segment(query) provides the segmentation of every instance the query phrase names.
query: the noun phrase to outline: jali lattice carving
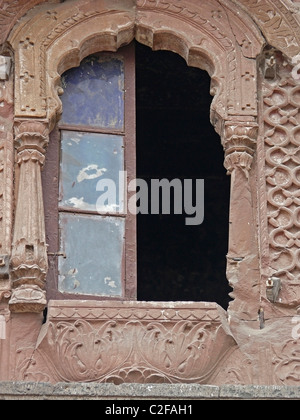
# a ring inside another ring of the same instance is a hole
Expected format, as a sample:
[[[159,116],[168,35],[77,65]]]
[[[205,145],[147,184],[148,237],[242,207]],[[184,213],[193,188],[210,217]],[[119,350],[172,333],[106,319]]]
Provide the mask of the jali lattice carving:
[[[269,242],[269,249],[263,254],[263,265],[270,268],[264,272],[270,276],[280,278],[282,283],[282,291],[278,302],[291,306],[299,305],[300,299],[299,279],[300,271],[300,145],[300,86],[298,82],[290,77],[288,66],[278,57],[278,78],[264,81],[264,138],[265,160],[266,165],[265,172],[267,200],[267,216],[268,230],[264,239],[265,243]]]

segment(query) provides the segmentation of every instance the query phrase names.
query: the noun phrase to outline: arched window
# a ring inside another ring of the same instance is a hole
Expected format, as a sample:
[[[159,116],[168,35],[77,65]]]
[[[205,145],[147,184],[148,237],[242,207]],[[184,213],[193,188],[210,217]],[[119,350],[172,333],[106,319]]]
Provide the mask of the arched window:
[[[187,66],[183,59],[173,53],[153,52],[137,42],[114,53],[102,53],[87,57],[80,66],[67,71],[62,77],[62,94],[63,114],[50,143],[43,181],[56,179],[57,183],[44,187],[46,218],[46,227],[50,266],[47,283],[49,298],[137,299],[151,301],[215,301],[227,308],[229,288],[225,277],[229,211],[229,180],[223,167],[223,153],[218,136],[209,122],[210,96],[210,78],[205,72]],[[137,174],[136,167],[135,126],[137,122]],[[132,213],[132,203],[136,197],[138,209]],[[131,184],[137,176],[137,195]],[[197,187],[200,180],[205,188],[205,193]],[[136,212],[138,216],[138,228],[136,236]],[[137,95],[134,94],[137,75]],[[58,199],[58,207],[53,209],[53,205]],[[154,210],[154,201],[159,203]]]
[[[243,288],[247,286],[246,266],[256,247],[253,214],[253,189],[251,171],[257,136],[257,109],[256,58],[261,52],[262,41],[261,34],[242,10],[237,14],[233,13],[230,5],[226,4],[220,12],[211,14],[211,2],[190,7],[177,8],[163,2],[139,2],[136,7],[124,7],[123,0],[115,6],[106,5],[90,11],[90,4],[85,0],[76,0],[76,13],[70,17],[68,2],[53,6],[53,12],[45,14],[40,7],[32,19],[29,15],[11,35],[9,43],[15,51],[15,132],[20,176],[18,180],[18,201],[16,206],[11,264],[12,270],[12,296],[9,306],[15,311],[32,310],[39,312],[46,304],[45,289],[57,291],[61,287],[71,297],[68,288],[72,288],[79,293],[83,285],[77,277],[78,268],[64,261],[48,273],[48,256],[54,258],[49,264],[56,266],[55,260],[64,258],[65,252],[61,247],[63,235],[56,234],[56,245],[47,250],[45,232],[43,196],[48,194],[41,184],[41,172],[46,157],[49,161],[51,155],[47,149],[50,142],[50,152],[55,135],[53,130],[62,114],[63,107],[59,97],[63,92],[61,78],[65,72],[78,66],[85,58],[103,51],[118,51],[120,47],[130,44],[134,39],[156,50],[167,50],[175,52],[182,56],[190,66],[206,70],[212,78],[211,93],[214,97],[211,107],[211,120],[221,139],[225,152],[225,166],[231,176],[229,247],[227,274],[230,284],[235,285],[239,279],[234,296],[237,308],[243,303]],[[120,263],[116,280],[109,274],[101,273],[102,278],[117,295],[113,298],[132,299],[136,296],[135,274],[128,280],[126,273],[135,273],[135,240],[131,237],[130,260],[132,265],[129,270]],[[83,212],[88,211],[90,218],[104,215],[91,215],[94,210],[79,208],[81,214],[74,212],[74,205],[84,207],[87,202],[83,194],[79,197],[69,196],[56,212],[60,213],[57,225],[65,223],[69,228],[76,217],[82,221],[87,219]],[[95,177],[104,171],[96,163],[79,166],[78,179]],[[106,131],[100,133],[92,127],[85,137],[111,135],[124,137],[125,133]],[[56,270],[55,278],[59,277],[58,269],[65,267],[65,272],[55,286],[45,278]],[[65,125],[62,136],[68,146],[68,134],[73,124],[62,120]],[[247,40],[242,42],[237,35],[239,28],[247,35]],[[23,226],[24,214],[29,215],[31,221]],[[121,226],[121,214],[107,216],[118,218]],[[118,255],[125,255],[119,243]],[[133,231],[124,227],[126,236]],[[124,166],[128,165],[128,160],[124,154]],[[111,206],[120,205],[115,201],[111,200]],[[258,289],[252,288],[254,299]],[[67,235],[71,236],[71,229],[66,229]],[[119,239],[123,232],[120,226]],[[65,206],[67,200],[71,209]],[[51,205],[55,206],[56,198]]]

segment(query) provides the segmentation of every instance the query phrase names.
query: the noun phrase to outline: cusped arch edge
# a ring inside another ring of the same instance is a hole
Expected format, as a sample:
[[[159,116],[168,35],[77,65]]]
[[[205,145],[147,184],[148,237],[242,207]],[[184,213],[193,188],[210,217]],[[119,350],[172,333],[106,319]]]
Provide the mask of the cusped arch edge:
[[[184,58],[188,65],[206,70],[210,75],[212,79],[212,86],[211,93],[216,97],[212,107],[222,119],[226,119],[226,110],[223,104],[225,93],[225,89],[224,85],[225,79],[222,68],[222,57],[224,62],[227,58],[221,50],[214,57],[208,52],[199,46],[195,46],[189,42],[189,38],[181,34],[181,36],[169,29],[164,29],[146,28],[141,26],[133,27],[129,21],[128,24],[123,27],[117,32],[113,33],[109,30],[105,31],[100,34],[95,33],[94,36],[87,34],[86,38],[81,40],[75,48],[71,47],[67,50],[61,48],[64,41],[58,41],[56,47],[48,53],[51,63],[51,70],[48,74],[48,92],[50,92],[49,103],[49,112],[48,116],[49,120],[55,122],[62,112],[62,104],[58,97],[61,90],[61,75],[70,68],[79,66],[81,61],[87,56],[94,53],[104,51],[111,51],[116,52],[123,46],[127,45],[135,39],[139,42],[150,47],[154,50],[164,50],[171,51],[178,54]],[[57,54],[58,51],[63,51],[62,55]],[[72,35],[69,36],[71,41]]]
[[[15,29],[10,38],[10,42],[15,52],[16,65],[15,78],[16,91],[15,114],[16,118],[31,118],[48,119],[52,128],[62,112],[61,102],[58,97],[61,74],[70,68],[78,65],[83,58],[97,51],[115,51],[122,46],[128,44],[135,38],[140,42],[149,46],[155,50],[162,49],[170,50],[179,54],[185,58],[188,64],[209,71],[213,81],[212,93],[215,97],[212,107],[213,120],[226,120],[228,115],[248,117],[252,121],[257,117],[256,90],[256,67],[255,58],[261,50],[264,41],[243,12],[234,15],[237,21],[229,23],[228,11],[225,10],[217,20],[211,15],[210,2],[203,9],[187,1],[175,7],[173,2],[142,0],[138,2],[138,11],[129,7],[127,3],[136,3],[131,0],[121,0],[110,7],[107,2],[99,1],[99,10],[90,10],[86,0],[76,0],[70,17],[69,3],[40,5]],[[239,20],[245,27],[250,28],[245,49],[233,28],[239,26]],[[240,92],[236,88],[236,82],[244,77],[245,81]],[[253,53],[245,52],[249,42]]]

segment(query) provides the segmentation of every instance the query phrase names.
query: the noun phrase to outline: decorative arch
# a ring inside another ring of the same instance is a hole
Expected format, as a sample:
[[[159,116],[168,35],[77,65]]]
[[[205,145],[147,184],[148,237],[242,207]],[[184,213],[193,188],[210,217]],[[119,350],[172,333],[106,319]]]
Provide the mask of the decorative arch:
[[[115,1],[113,6],[104,5],[99,1],[95,2],[92,10],[87,1],[77,0],[72,2],[72,15],[70,16],[70,3],[43,5],[34,9],[12,33],[9,40],[16,54],[16,93],[15,113],[18,118],[36,117],[48,119],[53,124],[61,111],[61,105],[57,95],[61,73],[74,66],[78,66],[81,60],[89,54],[101,50],[115,51],[135,39],[155,49],[166,49],[177,53],[184,57],[189,65],[197,66],[209,71],[213,81],[212,93],[216,96],[212,109],[220,118],[225,119],[232,115],[255,117],[257,113],[256,94],[256,64],[254,60],[260,53],[264,42],[258,29],[244,12],[240,10],[229,1],[223,4],[213,0],[198,5],[191,3],[176,5],[172,2],[144,0],[139,0],[137,10],[132,0]],[[236,82],[242,79],[242,89],[236,89]]]
[[[12,267],[13,293],[10,303],[11,310],[40,312],[46,303],[44,288],[48,266],[43,209],[43,196],[41,182],[41,174],[50,133],[61,115],[62,105],[59,96],[62,92],[60,77],[63,72],[80,64],[81,60],[90,54],[101,51],[116,51],[136,38],[140,42],[156,50],[170,50],[183,56],[188,64],[208,71],[212,79],[211,93],[215,96],[211,109],[211,120],[221,137],[225,152],[225,166],[232,176],[231,223],[229,261],[246,257],[251,251],[252,234],[248,221],[253,220],[251,191],[249,185],[249,174],[255,150],[257,131],[257,59],[265,43],[258,28],[244,11],[229,1],[208,0],[200,3],[187,0],[179,3],[165,0],[119,0],[112,3],[101,0],[73,0],[70,16],[70,2],[42,4],[31,10],[12,31],[8,41],[15,54],[15,132],[20,174],[11,263]],[[242,195],[247,204],[241,211],[237,205]],[[230,281],[234,276],[229,269],[228,276]]]
[[[296,5],[289,0],[231,0],[233,4],[242,7],[245,11],[256,23],[270,45],[291,57],[298,54],[300,50],[300,32],[299,25],[296,14],[300,9]],[[3,2],[0,6],[0,18],[1,22],[0,35],[0,45],[4,45],[10,33],[18,21],[30,10],[37,5],[45,3],[49,3],[49,0],[19,0],[16,2]],[[51,0],[50,3],[60,3],[60,0]]]

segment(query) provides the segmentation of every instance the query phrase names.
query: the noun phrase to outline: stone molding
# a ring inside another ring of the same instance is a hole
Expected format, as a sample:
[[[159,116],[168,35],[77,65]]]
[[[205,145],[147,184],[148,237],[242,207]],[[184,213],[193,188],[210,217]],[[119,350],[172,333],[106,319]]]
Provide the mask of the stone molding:
[[[53,385],[47,383],[15,382],[2,382],[0,385],[0,400],[92,400],[107,400],[111,402],[120,399],[123,401],[130,400],[128,401],[144,400],[146,405],[148,399],[150,401],[156,400],[175,401],[182,400],[191,401],[205,401],[209,400],[213,401],[226,400],[272,400],[276,401],[281,400],[300,400],[300,388],[296,386],[291,387],[285,386],[237,386],[233,385],[221,386],[217,386],[177,384],[125,384],[116,386],[112,384],[99,384],[91,383],[87,384],[71,383],[60,383]]]
[[[265,1],[254,0],[250,2],[247,0],[232,0],[233,5],[235,4],[244,9],[247,13],[256,23],[270,44],[279,50],[293,56],[299,53],[300,34],[299,25],[295,13],[299,11],[293,4],[289,4],[283,0],[263,0]],[[20,0],[7,3],[3,2],[0,8],[0,21],[1,25],[0,38],[0,45],[4,44],[15,25],[27,12],[37,5],[45,3],[59,3],[59,0]],[[49,19],[56,17],[49,12]],[[221,0],[220,4],[224,3]]]
[[[286,0],[270,0],[266,1],[254,0],[232,0],[237,4],[245,9],[248,14],[252,16],[255,21],[261,29],[270,46],[274,46],[277,50],[281,51],[288,56],[292,57],[299,54],[300,38],[300,34],[299,23],[293,13],[293,5],[288,5]]]

